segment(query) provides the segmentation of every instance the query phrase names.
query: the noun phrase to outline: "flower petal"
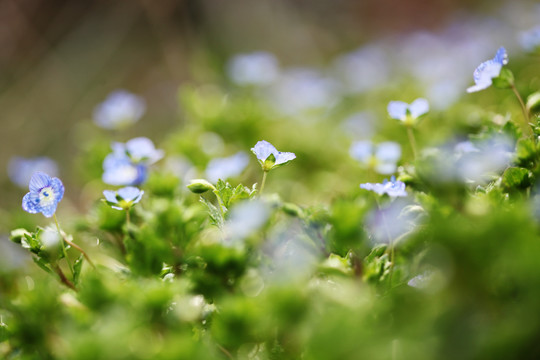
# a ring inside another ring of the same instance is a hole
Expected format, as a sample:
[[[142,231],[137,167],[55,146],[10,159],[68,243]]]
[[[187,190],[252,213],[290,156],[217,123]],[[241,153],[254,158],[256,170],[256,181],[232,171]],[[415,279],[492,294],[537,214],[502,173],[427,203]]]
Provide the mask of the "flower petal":
[[[118,203],[118,201],[116,197],[116,192],[111,190],[105,190],[104,189],[103,194],[108,202],[114,203]]]
[[[500,47],[497,52],[494,58],[493,59],[494,62],[499,63],[502,67],[502,65],[506,65],[508,62],[508,55],[505,48],[504,47]]]
[[[401,157],[401,146],[395,142],[388,141],[386,142],[379,143],[376,149],[375,155],[378,160],[384,162],[397,162]]]
[[[409,109],[410,112],[412,117],[417,118],[422,115],[428,112],[429,110],[429,104],[427,100],[423,98],[418,98],[410,104]]]
[[[139,197],[141,192],[142,191],[137,188],[132,186],[127,186],[129,187],[125,187],[118,190],[118,194],[121,199],[128,201],[132,201],[138,197]]]
[[[387,107],[388,114],[389,114],[391,118],[399,120],[403,120],[405,119],[408,106],[408,104],[404,102],[400,101],[390,101]]]
[[[55,202],[57,203],[61,201],[63,197],[65,190],[64,186],[60,179],[55,177],[56,178],[52,178],[51,183],[55,197]]]
[[[373,142],[365,140],[367,141],[358,141],[353,143],[349,151],[351,157],[354,159],[364,163],[367,163],[371,157],[373,152]]]
[[[269,154],[274,154],[275,157],[278,152],[277,149],[270,143],[264,140],[257,142],[253,148],[251,150],[256,156],[258,160],[265,162],[264,161],[271,155]]]
[[[32,214],[39,213],[40,211],[39,197],[38,193],[34,192],[29,192],[23,197],[22,204],[23,209],[27,212]]]
[[[290,152],[279,152],[277,153],[279,154],[275,155],[276,159],[275,165],[279,165],[284,164],[296,158],[296,156],[294,153]]]
[[[45,187],[50,185],[52,179],[46,174],[42,172],[38,172],[34,173],[30,181],[29,186],[30,192],[39,192],[39,190]]]

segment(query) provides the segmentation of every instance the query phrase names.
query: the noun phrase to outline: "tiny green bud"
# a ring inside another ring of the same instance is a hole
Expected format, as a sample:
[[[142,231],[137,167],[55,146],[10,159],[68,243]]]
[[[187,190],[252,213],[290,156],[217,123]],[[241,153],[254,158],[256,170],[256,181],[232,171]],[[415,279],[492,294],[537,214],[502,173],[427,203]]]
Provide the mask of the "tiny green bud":
[[[215,190],[215,187],[211,183],[204,179],[193,179],[189,185],[187,185],[187,188],[194,193],[199,194],[205,193],[206,192],[210,190]]]
[[[30,235],[30,234],[27,230],[22,228],[18,228],[11,231],[10,236],[10,240],[15,243],[21,244],[22,241],[25,237],[25,235]]]
[[[538,92],[533,93],[527,97],[527,99],[526,106],[528,111],[532,111],[535,112],[540,111],[540,91],[536,91]]]

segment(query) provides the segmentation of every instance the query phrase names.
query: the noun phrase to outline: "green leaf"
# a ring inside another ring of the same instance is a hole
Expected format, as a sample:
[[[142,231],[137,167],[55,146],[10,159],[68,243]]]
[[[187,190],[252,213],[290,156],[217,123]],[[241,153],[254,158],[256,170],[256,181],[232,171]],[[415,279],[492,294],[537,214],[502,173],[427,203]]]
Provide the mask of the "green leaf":
[[[220,228],[223,226],[224,220],[221,212],[211,203],[207,200],[201,196],[200,201],[207,207],[211,222],[212,224],[219,227]]]
[[[529,171],[527,169],[523,168],[514,167],[510,167],[503,173],[502,178],[502,185],[505,191],[509,191],[526,188],[531,185],[531,179],[529,175]]]
[[[514,76],[512,72],[508,69],[503,67],[498,77],[492,79],[493,83],[493,85],[497,88],[503,89],[507,89],[512,87],[514,83]]]
[[[535,142],[529,138],[519,140],[516,146],[516,151],[517,157],[521,162],[525,162],[530,161],[536,159],[538,155],[538,151]]]
[[[196,194],[201,194],[213,189],[214,189],[214,187],[211,183],[204,179],[193,179],[189,185],[187,185],[187,188],[192,192]]]
[[[50,266],[49,262],[44,259],[40,257],[32,257],[33,261],[41,268],[45,271],[51,274],[53,274],[53,272]]]

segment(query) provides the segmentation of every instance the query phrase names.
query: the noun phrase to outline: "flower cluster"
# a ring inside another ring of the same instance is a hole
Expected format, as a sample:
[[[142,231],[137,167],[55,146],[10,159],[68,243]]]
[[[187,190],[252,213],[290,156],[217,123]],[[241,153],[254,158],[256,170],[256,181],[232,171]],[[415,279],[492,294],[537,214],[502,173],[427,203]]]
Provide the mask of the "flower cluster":
[[[102,178],[104,182],[110,185],[117,185],[121,186],[128,185],[138,185],[144,182],[147,176],[149,166],[161,159],[164,155],[163,150],[156,149],[152,141],[145,137],[139,137],[130,140],[124,144],[122,143],[113,143],[112,148],[113,152],[106,157],[103,164],[104,172]]]

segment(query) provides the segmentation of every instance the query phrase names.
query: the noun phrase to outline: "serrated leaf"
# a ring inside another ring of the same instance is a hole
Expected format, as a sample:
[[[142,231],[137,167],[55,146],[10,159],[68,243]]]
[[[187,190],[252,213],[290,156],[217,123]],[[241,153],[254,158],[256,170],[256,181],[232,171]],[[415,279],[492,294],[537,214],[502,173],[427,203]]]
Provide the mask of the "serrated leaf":
[[[50,269],[49,264],[47,261],[40,257],[32,257],[33,261],[41,268],[45,271],[52,274],[54,272]]]
[[[218,208],[211,203],[207,200],[201,196],[200,201],[207,207],[211,222],[212,224],[219,227],[220,229],[223,225],[224,221],[222,214],[218,209]]]
[[[528,187],[532,184],[529,176],[529,172],[527,169],[523,168],[514,167],[510,167],[503,173],[502,178],[502,185],[505,190],[508,191],[519,189],[523,189]]]

